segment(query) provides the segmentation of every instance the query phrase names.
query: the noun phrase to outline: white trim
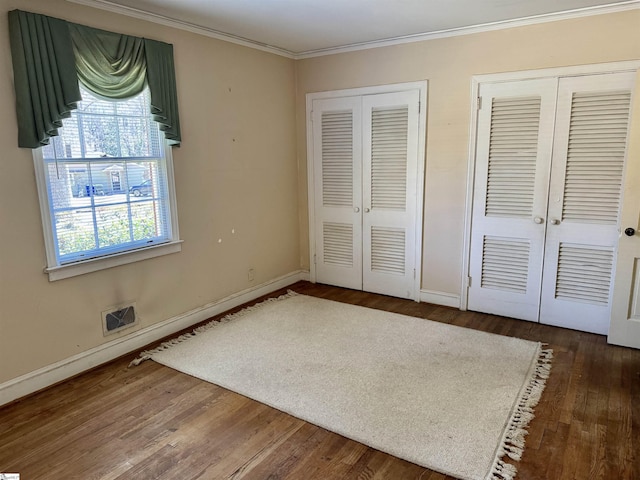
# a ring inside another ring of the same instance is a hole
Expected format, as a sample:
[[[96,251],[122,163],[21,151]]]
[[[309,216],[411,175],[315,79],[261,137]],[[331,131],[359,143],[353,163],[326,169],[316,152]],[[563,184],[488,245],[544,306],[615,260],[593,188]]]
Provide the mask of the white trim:
[[[315,192],[313,155],[313,101],[317,98],[325,98],[317,96],[320,94],[308,94],[306,96],[306,139],[307,153],[306,158],[307,176],[308,184],[307,182],[308,193],[307,197],[308,215],[309,249],[310,281],[316,284],[315,240],[316,236],[315,227]],[[331,92],[325,92],[326,95]]]
[[[467,179],[463,249],[463,263],[461,283],[460,310],[466,310],[468,305],[468,289],[467,278],[470,274],[470,259],[473,197],[475,174],[475,157],[477,137],[477,118],[478,114],[477,101],[481,83],[496,83],[530,79],[549,78],[553,77],[558,78],[575,76],[636,71],[640,70],[640,59],[631,61],[625,61],[562,67],[491,74],[473,75],[471,83],[471,96],[470,100],[471,112],[469,135]]]
[[[471,117],[469,129],[468,159],[467,166],[467,177],[464,224],[462,260],[463,259],[459,309],[463,310],[467,310],[468,300],[468,291],[469,285],[467,280],[470,270],[471,232],[471,224],[473,201],[473,196],[475,181],[475,153],[477,137],[477,122],[479,90],[480,81],[474,76],[471,83]]]
[[[421,293],[420,289],[422,285],[423,247],[424,217],[426,154],[426,133],[428,105],[427,104],[428,82],[424,81],[416,83],[419,90],[419,94],[418,157],[418,164],[416,196],[416,221],[414,234],[415,238],[414,289],[414,299],[417,303],[421,301]]]
[[[383,47],[431,40],[473,34],[544,23],[633,10],[640,8],[640,0],[632,0],[531,16],[468,26],[396,37],[335,47],[295,52],[213,29],[135,8],[120,5],[107,0],[66,0],[73,3],[80,4],[152,22],[255,49],[271,53],[295,60]]]
[[[308,194],[307,198],[309,225],[310,281],[316,283],[316,269],[314,258],[316,254],[315,243],[315,189],[313,159],[313,127],[312,123],[313,101],[321,99],[371,95],[415,90],[419,91],[420,106],[418,131],[418,163],[416,199],[415,252],[415,276],[413,294],[413,300],[420,301],[420,295],[422,264],[422,241],[423,233],[425,170],[427,107],[427,101],[428,81],[423,81],[411,82],[353,88],[311,93],[306,93],[306,110],[307,168]]]
[[[238,36],[188,22],[175,19],[162,15],[153,13],[140,9],[117,4],[106,0],[66,0],[70,2],[83,5],[131,17],[182,30],[239,45],[293,59],[295,54],[285,49],[265,44]]]
[[[55,281],[101,270],[166,255],[181,252],[183,240],[176,241],[139,249],[83,261],[54,267],[46,267],[43,271],[49,275],[49,281]]]
[[[473,75],[472,80],[481,83],[489,83],[508,82],[516,80],[536,79],[554,77],[565,77],[602,74],[611,73],[618,73],[628,71],[635,71],[640,68],[640,60],[623,61],[603,63],[549,68],[490,74]]]
[[[165,139],[164,148],[165,166],[167,179],[168,199],[170,214],[170,220],[171,238],[175,241],[179,241],[180,237],[179,229],[177,199],[175,185],[175,172],[173,162],[173,149]]]
[[[300,271],[299,276],[300,276],[299,280],[304,281],[310,282],[310,272],[308,271]]]
[[[0,384],[0,406],[50,386],[102,364],[135,351],[145,346],[242,304],[290,285],[304,279],[306,272],[302,271],[296,271],[197,308],[183,314],[173,317],[68,358]]]
[[[444,292],[426,290],[420,290],[420,302],[427,303],[444,306],[456,308],[460,308],[460,297],[461,296]]]
[[[359,87],[328,91],[315,92],[306,94],[308,102],[309,101],[320,99],[346,97],[352,96],[369,95],[398,92],[410,90],[418,90],[427,88],[427,81],[415,81],[413,82],[407,82],[382,85]],[[311,103],[307,103],[307,107],[313,104]],[[310,110],[306,111],[308,115]]]
[[[422,33],[348,45],[300,52],[293,54],[296,60],[356,51],[418,42],[487,32],[551,22],[626,11],[640,8],[640,0],[630,0],[625,2],[581,8],[572,10],[537,15],[488,23]]]

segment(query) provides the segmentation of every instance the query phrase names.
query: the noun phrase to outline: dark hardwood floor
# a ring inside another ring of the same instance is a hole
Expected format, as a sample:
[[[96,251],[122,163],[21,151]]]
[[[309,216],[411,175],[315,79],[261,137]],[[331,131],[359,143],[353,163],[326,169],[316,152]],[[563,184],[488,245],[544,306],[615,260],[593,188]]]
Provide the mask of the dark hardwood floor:
[[[21,480],[56,479],[136,479],[234,479],[399,479],[440,480],[452,478],[387,455],[221,388],[149,361],[128,369],[134,353],[0,409],[0,472],[21,472]],[[290,287],[297,292],[490,332],[548,343],[554,351],[552,373],[529,430],[524,456],[517,464],[519,480],[550,479],[640,479],[640,351],[606,345],[605,337],[505,318],[302,282]]]

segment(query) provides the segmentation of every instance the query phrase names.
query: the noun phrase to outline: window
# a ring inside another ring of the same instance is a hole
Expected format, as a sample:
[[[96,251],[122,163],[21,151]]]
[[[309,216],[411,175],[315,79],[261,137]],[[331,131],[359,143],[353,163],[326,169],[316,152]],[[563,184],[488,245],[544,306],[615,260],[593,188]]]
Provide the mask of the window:
[[[170,148],[165,148],[164,136],[150,115],[150,99],[148,89],[137,96],[126,100],[115,100],[100,98],[82,88],[82,100],[69,118],[64,120],[58,136],[52,137],[49,145],[34,151],[47,251],[48,270],[50,281],[180,250],[176,218]]]

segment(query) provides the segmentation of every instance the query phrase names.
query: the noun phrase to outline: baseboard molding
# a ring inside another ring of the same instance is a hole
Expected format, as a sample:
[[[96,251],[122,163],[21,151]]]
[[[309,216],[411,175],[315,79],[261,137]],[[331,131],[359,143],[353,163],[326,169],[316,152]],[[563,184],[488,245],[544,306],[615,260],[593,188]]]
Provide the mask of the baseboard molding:
[[[298,280],[306,281],[310,282],[310,272],[308,271],[301,271],[300,274],[300,279]]]
[[[308,280],[309,272],[303,271],[296,271],[221,299],[172,318],[160,322],[117,339],[11,380],[0,385],[0,406],[50,386],[109,361],[137,350],[147,345],[205,320],[211,317],[302,280]]]
[[[460,308],[460,296],[458,295],[442,292],[426,290],[420,290],[420,302],[428,303],[445,306],[449,307]]]

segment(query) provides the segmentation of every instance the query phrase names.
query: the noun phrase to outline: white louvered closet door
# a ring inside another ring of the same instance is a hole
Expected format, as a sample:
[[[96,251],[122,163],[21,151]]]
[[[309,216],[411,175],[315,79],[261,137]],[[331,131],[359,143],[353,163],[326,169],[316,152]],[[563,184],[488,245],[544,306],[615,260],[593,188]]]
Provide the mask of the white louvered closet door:
[[[313,160],[315,280],[322,283],[413,299],[417,298],[419,291],[416,279],[416,252],[420,245],[416,226],[418,222],[418,157],[420,149],[419,121],[420,89],[409,89],[388,93],[375,93],[343,97],[314,99],[312,105]]]
[[[416,232],[418,151],[419,90],[363,96],[363,286],[363,290],[405,298],[414,298]]]
[[[636,75],[629,73],[560,78],[549,198],[548,221],[544,263],[544,276],[540,312],[540,322],[601,334],[606,334],[609,328],[614,269],[619,235],[619,221],[632,89]]]
[[[557,82],[554,78],[480,85],[481,107],[478,113],[478,125],[470,259],[470,285],[468,293],[468,309],[533,321],[538,321],[546,222],[546,215]]]
[[[362,289],[362,236],[361,207],[362,189],[361,185],[362,165],[362,110],[360,97],[344,97],[332,99],[319,99],[313,101],[313,144],[315,191],[314,207],[315,211],[316,275],[318,282],[356,289]]]

